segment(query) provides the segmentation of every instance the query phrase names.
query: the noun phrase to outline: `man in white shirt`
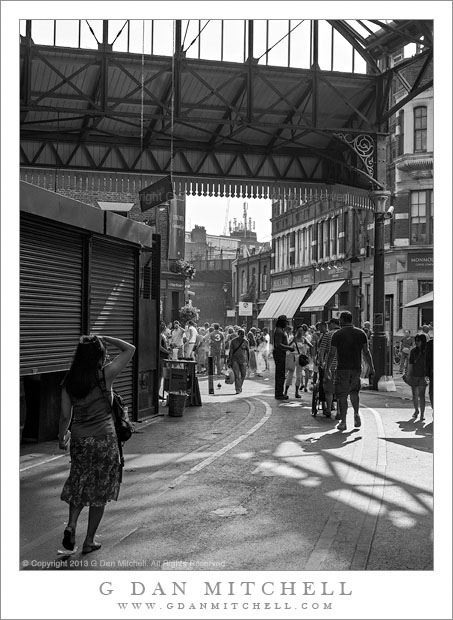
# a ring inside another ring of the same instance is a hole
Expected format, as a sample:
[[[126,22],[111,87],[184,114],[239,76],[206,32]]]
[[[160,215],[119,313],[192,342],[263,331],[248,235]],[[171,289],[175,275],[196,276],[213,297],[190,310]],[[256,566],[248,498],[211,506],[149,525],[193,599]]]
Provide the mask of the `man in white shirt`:
[[[178,358],[183,358],[183,352],[185,336],[185,331],[180,325],[179,321],[174,321],[170,339],[170,349],[177,349],[178,353]]]
[[[198,333],[194,323],[191,319],[188,323],[187,321],[185,334],[186,336],[186,341],[184,349],[184,357],[187,358],[193,359],[193,350],[196,343]]]

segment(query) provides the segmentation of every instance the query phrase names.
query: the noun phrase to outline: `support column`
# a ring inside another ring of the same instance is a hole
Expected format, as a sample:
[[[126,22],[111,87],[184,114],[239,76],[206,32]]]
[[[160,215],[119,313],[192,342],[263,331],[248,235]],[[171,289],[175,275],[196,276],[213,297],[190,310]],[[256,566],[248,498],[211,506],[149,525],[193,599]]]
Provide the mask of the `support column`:
[[[373,357],[375,372],[373,379],[373,389],[377,390],[378,382],[381,377],[385,374],[386,346],[386,339],[384,327],[385,289],[384,285],[385,281],[384,276],[384,231],[385,209],[387,201],[390,195],[389,191],[382,190],[369,193],[375,204],[374,221],[374,273],[373,296],[373,319],[372,323],[373,333],[372,343]]]

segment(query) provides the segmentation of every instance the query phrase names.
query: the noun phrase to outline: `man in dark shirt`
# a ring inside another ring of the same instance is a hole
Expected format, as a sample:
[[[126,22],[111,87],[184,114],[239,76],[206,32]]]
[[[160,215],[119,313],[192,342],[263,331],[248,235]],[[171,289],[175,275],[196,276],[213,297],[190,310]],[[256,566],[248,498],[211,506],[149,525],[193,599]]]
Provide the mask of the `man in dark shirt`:
[[[285,363],[287,350],[292,352],[296,349],[288,344],[288,337],[286,332],[286,328],[288,325],[288,318],[284,315],[280,315],[277,320],[273,336],[273,356],[275,364],[275,398],[279,400],[286,400],[290,397],[284,394],[285,372]]]
[[[369,348],[367,336],[362,329],[354,327],[352,320],[352,314],[346,310],[340,314],[340,324],[341,328],[332,335],[330,350],[326,365],[326,375],[329,379],[331,375],[331,367],[335,354],[337,358],[337,367],[334,379],[335,393],[337,397],[341,420],[336,429],[342,431],[346,430],[347,402],[349,395],[354,411],[354,427],[361,427],[361,420],[359,412],[359,397],[362,354],[370,369],[370,374],[374,374],[374,367]]]

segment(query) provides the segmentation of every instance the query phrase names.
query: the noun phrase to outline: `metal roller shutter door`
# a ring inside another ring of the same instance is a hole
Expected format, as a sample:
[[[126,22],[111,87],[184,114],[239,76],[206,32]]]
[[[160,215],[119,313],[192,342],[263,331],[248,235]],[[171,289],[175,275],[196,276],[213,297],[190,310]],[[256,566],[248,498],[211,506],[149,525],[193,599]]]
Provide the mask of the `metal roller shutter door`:
[[[90,318],[90,332],[119,338],[134,344],[135,337],[136,251],[132,248],[97,238],[93,238],[91,254],[90,287],[91,291]],[[114,386],[125,400],[131,414],[134,401],[134,358],[115,380]]]
[[[80,234],[58,227],[22,217],[20,238],[20,376],[32,374],[67,370],[70,366],[81,333],[82,315],[83,240]]]

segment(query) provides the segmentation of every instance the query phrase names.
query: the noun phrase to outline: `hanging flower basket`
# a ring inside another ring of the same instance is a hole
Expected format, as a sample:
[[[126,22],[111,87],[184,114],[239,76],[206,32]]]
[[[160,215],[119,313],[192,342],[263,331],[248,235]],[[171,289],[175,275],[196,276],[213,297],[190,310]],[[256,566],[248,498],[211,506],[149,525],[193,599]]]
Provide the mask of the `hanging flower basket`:
[[[171,272],[182,275],[187,279],[191,279],[195,276],[196,270],[194,266],[190,262],[180,259],[171,264],[170,269]]]

